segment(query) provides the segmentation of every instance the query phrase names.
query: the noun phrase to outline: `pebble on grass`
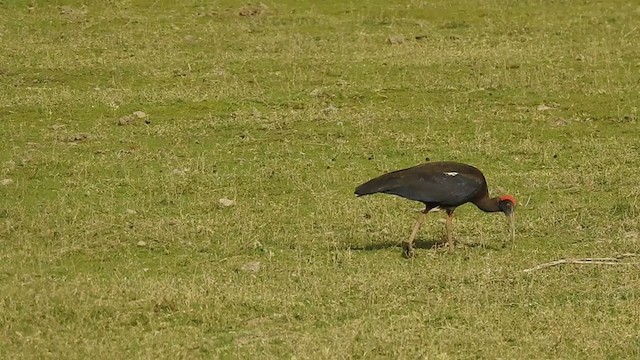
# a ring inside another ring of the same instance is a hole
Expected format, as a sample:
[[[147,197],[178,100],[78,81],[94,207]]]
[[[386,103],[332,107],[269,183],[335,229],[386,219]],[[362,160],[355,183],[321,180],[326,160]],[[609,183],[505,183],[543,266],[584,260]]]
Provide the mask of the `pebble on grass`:
[[[252,262],[250,262],[243,265],[242,265],[240,269],[247,272],[256,272],[260,271],[262,266],[260,262],[256,261]]]
[[[148,116],[145,112],[141,111],[136,111],[131,114],[125,115],[119,118],[117,122],[117,125],[121,126],[130,125],[134,124],[135,121],[139,119],[144,119],[145,124],[150,124],[150,119],[149,121]]]
[[[218,202],[222,207],[230,207],[235,205],[237,203],[233,200],[225,198],[220,198]]]

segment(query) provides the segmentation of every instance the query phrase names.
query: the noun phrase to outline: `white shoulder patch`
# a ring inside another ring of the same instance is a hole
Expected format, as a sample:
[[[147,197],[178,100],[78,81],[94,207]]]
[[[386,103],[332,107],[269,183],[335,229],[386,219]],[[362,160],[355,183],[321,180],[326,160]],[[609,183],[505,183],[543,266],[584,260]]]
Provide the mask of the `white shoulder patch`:
[[[455,176],[459,174],[456,172],[445,172],[443,173],[449,176]]]

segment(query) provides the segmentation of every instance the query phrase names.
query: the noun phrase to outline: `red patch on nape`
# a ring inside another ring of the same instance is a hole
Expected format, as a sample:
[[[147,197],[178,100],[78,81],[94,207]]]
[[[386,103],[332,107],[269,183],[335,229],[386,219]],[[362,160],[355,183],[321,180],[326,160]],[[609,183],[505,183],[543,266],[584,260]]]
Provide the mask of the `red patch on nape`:
[[[517,203],[516,198],[510,195],[504,195],[499,198],[500,201],[508,200],[511,201],[515,206]]]

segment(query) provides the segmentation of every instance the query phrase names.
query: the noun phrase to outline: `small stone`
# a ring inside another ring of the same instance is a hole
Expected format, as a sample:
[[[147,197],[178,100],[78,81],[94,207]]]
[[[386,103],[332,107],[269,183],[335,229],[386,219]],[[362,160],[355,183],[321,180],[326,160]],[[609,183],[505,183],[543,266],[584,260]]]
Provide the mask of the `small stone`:
[[[134,209],[126,209],[126,214],[131,215],[133,215],[137,213]]]
[[[230,207],[235,205],[237,203],[233,200],[225,198],[220,198],[218,202],[223,207]]]
[[[143,247],[147,245],[148,244],[144,241],[141,240],[137,242],[137,246]]]
[[[251,272],[257,272],[261,270],[261,263],[257,261],[253,261],[255,262],[250,262],[243,265],[242,265],[240,269],[244,271]]]
[[[537,110],[540,111],[546,111],[552,109],[551,107],[545,104],[541,104],[537,106]]]
[[[8,186],[13,184],[14,182],[13,180],[9,178],[5,178],[5,179],[0,180],[0,184],[3,186]]]
[[[118,123],[119,126],[129,125],[129,124],[133,123],[134,120],[132,116],[128,115],[126,115],[119,118]]]
[[[146,118],[147,116],[147,114],[142,111],[136,111],[132,113],[133,116],[138,118],[141,119]]]

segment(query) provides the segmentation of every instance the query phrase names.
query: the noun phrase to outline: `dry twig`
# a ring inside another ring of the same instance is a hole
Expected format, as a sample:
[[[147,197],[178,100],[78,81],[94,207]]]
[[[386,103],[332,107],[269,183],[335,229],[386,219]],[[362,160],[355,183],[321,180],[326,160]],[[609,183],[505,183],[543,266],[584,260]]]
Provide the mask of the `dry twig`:
[[[610,265],[636,265],[640,264],[640,262],[627,262],[621,261],[626,258],[639,256],[638,254],[632,253],[625,253],[619,255],[615,257],[603,258],[589,258],[567,259],[562,259],[538,265],[534,267],[523,270],[525,272],[530,272],[546,268],[563,264],[587,264]]]

